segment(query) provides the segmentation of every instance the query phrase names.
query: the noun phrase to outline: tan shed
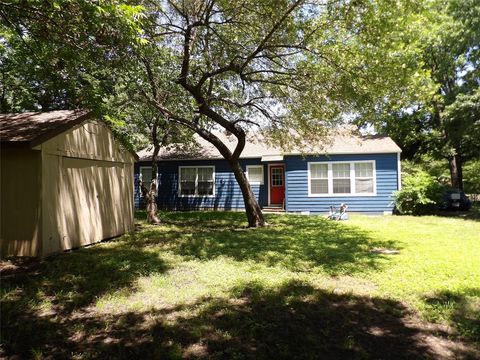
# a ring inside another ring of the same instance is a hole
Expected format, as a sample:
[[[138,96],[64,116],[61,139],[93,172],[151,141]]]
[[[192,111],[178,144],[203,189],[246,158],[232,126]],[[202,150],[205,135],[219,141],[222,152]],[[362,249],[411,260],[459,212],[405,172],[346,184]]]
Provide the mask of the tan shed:
[[[120,146],[107,126],[85,111],[54,111],[41,113],[0,114],[1,168],[0,211],[1,257],[14,256],[31,256],[42,257],[58,252],[90,244],[126,233],[134,228],[133,197],[133,175],[134,155]]]

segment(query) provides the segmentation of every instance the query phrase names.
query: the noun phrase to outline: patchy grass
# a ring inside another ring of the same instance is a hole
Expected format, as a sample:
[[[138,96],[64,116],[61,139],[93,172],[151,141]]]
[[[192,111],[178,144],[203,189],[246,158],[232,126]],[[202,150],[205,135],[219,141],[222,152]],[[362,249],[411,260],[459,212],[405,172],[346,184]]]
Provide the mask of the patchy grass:
[[[452,358],[474,358],[479,356],[475,343],[480,340],[480,222],[463,218],[429,217],[373,217],[354,215],[349,222],[333,222],[320,217],[268,215],[270,227],[262,229],[245,229],[244,214],[224,212],[196,212],[192,213],[161,213],[162,226],[145,225],[143,212],[138,214],[140,230],[112,241],[54,257],[27,271],[3,277],[1,289],[1,342],[4,356],[72,358],[289,358]]]

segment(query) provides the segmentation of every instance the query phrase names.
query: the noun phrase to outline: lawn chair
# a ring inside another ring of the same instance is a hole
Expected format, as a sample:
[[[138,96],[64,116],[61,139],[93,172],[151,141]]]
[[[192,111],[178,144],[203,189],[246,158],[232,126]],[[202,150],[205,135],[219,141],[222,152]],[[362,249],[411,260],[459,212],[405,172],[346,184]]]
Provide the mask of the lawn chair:
[[[348,220],[348,214],[346,211],[348,207],[349,206],[343,203],[342,204],[341,203],[338,211],[335,205],[331,205],[329,214],[327,217],[332,220],[338,220],[336,221],[344,220]]]

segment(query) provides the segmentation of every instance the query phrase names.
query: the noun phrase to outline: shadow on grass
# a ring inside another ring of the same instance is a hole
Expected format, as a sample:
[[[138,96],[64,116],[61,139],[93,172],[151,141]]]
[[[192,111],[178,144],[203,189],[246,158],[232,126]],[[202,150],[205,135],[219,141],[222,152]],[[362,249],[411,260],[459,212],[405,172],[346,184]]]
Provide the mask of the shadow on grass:
[[[427,306],[427,314],[430,320],[439,321],[445,320],[452,325],[463,336],[474,340],[480,343],[480,288],[471,288],[460,291],[441,291],[425,298],[424,300]],[[474,301],[475,297],[478,300]]]
[[[48,355],[54,358],[86,358],[121,359],[144,358],[175,359],[182,358],[237,359],[353,359],[374,358],[403,359],[439,357],[438,350],[431,349],[425,337],[432,336],[427,330],[408,324],[409,313],[400,303],[385,299],[336,294],[313,288],[307,284],[291,281],[277,289],[265,288],[258,284],[251,283],[232,289],[229,297],[220,299],[205,298],[192,305],[162,310],[101,316],[89,312],[83,316],[60,319],[54,316],[22,315],[9,330],[17,333],[24,342],[13,348],[10,342],[5,343],[5,354],[26,357],[36,354]],[[476,354],[457,349],[443,348],[440,355],[473,358]]]
[[[331,275],[348,275],[379,267],[381,260],[389,259],[393,255],[385,255],[371,250],[375,248],[385,248],[399,250],[401,245],[396,242],[372,237],[368,232],[344,223],[327,220],[323,217],[293,216],[267,216],[267,220],[271,225],[265,228],[253,229],[241,228],[244,223],[244,213],[189,212],[183,213],[162,213],[162,221],[169,226],[163,231],[148,229],[135,235],[135,242],[139,244],[159,245],[183,257],[207,261],[219,257],[226,257],[239,261],[246,261],[250,260],[270,266],[280,265],[294,271],[311,271],[317,268]]]
[[[67,335],[56,325],[51,326],[55,321],[68,322],[73,311],[93,305],[98,297],[120,290],[135,291],[135,282],[138,277],[154,273],[161,273],[167,270],[166,264],[154,253],[142,251],[124,243],[113,244],[106,248],[94,246],[69,253],[59,255],[46,260],[30,271],[2,277],[1,295],[1,345],[15,352],[34,348],[36,344],[46,344],[67,341]]]

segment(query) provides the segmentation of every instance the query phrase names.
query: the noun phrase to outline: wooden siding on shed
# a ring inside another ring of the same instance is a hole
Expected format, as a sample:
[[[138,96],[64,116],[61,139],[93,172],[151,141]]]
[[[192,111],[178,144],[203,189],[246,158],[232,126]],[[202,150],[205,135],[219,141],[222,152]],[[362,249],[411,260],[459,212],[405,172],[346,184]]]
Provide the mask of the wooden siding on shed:
[[[50,216],[44,216],[43,236],[44,240],[44,255],[90,244],[109,238],[123,234],[133,229],[133,198],[129,195],[133,193],[132,164],[46,155],[44,163],[44,183],[49,182],[44,188],[44,198],[49,200],[43,202],[43,213]]]
[[[39,146],[43,153],[43,198],[49,200],[43,202],[43,255],[87,245],[131,231],[134,225],[133,202],[133,155],[121,148],[109,128],[100,122],[93,120],[81,124],[47,141]]]
[[[129,152],[121,148],[119,143],[115,139],[111,131],[106,125],[99,121],[95,120],[90,120],[78,125],[67,131],[49,140],[38,146],[44,153],[66,157],[129,163],[135,162],[133,155]]]
[[[360,154],[357,155],[309,156],[305,158],[298,156],[289,156],[285,157],[287,190],[286,195],[286,207],[288,212],[294,212],[309,211],[312,213],[325,213],[329,211],[330,204],[338,206],[342,203],[346,203],[349,207],[349,211],[358,212],[382,213],[385,211],[392,211],[393,207],[392,193],[396,191],[398,186],[397,182],[398,178],[397,165],[397,154]],[[371,160],[375,161],[376,175],[376,196],[344,196],[308,197],[308,162],[364,161]]]
[[[41,178],[42,172],[40,151],[33,151],[27,148],[1,148],[0,155],[0,227],[1,257],[6,257],[11,255],[20,256],[38,256],[42,253],[41,192]]]

